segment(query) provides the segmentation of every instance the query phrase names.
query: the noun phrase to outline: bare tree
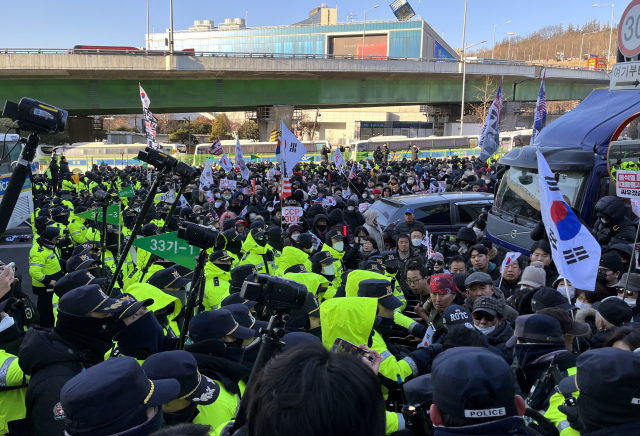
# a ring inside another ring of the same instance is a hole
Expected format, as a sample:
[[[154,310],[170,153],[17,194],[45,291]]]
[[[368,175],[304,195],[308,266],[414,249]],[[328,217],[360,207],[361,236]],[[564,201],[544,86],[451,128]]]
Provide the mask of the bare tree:
[[[478,124],[484,124],[485,121],[496,95],[498,84],[494,85],[492,76],[486,76],[484,84],[481,86],[473,86],[477,91],[476,98],[479,102],[474,104],[472,111],[472,115],[474,118],[474,122]]]

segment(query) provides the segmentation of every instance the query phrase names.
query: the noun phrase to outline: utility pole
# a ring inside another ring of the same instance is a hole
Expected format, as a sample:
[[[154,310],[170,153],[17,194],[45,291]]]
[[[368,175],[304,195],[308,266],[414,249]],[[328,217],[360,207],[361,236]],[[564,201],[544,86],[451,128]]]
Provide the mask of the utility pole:
[[[173,0],[170,0],[170,51],[173,55],[174,49],[174,42],[173,21]]]
[[[462,89],[461,104],[460,127],[460,135],[463,136],[464,114],[465,95],[466,77],[466,55],[465,44],[466,26],[467,8],[468,0],[465,0],[465,5],[463,23],[462,46],[461,58],[463,66],[463,78]]]
[[[149,50],[150,48],[150,31],[149,33],[150,28],[149,9],[149,0],[147,0],[147,34],[146,49]]]

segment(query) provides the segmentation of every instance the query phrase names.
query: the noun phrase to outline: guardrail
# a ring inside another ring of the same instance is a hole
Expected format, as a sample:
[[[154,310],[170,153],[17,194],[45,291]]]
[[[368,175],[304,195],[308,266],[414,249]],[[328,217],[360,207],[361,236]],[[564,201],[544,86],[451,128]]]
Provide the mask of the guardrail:
[[[463,61],[456,59],[426,58],[375,56],[370,55],[366,56],[348,55],[320,54],[252,53],[206,52],[181,51],[157,50],[124,50],[74,49],[52,49],[30,48],[0,48],[0,54],[65,54],[98,55],[156,56],[167,56],[171,55],[182,56],[207,57],[268,59],[307,59],[342,60],[389,61],[440,62],[451,63],[460,63]],[[590,71],[587,67],[566,66],[524,61],[512,61],[496,59],[466,59],[467,64],[501,65],[510,66],[538,66],[546,68],[553,68]],[[611,70],[604,70],[605,74]]]

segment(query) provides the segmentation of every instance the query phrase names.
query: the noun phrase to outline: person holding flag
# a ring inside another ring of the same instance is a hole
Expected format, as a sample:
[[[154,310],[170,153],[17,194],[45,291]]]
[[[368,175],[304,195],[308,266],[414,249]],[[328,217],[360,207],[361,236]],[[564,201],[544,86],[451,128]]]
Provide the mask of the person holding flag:
[[[520,257],[521,253],[517,252],[508,252],[505,256],[500,269],[501,277],[495,280],[494,281],[494,285],[497,289],[501,290],[504,295],[505,299],[508,299],[515,291],[518,286],[523,269]]]
[[[307,152],[306,148],[302,143],[285,125],[282,120],[276,147],[276,158],[285,177],[292,177],[295,167],[302,158]]]
[[[531,139],[530,144],[534,144],[536,138],[540,132],[546,125],[546,116],[547,114],[546,103],[545,80],[546,72],[543,76],[537,100],[535,112],[534,116],[534,120]]]
[[[336,150],[332,158],[332,160],[338,170],[341,171],[345,168],[346,168],[346,163],[339,148],[336,148]]]
[[[501,81],[496,96],[489,109],[478,145],[481,149],[480,160],[485,163],[497,150],[499,145],[499,139],[501,116],[503,96],[502,87],[502,79]]]
[[[146,93],[139,83],[140,95],[143,107],[143,118],[144,120],[148,146],[157,150],[161,150],[160,146],[156,140],[156,132],[158,121],[156,117],[152,113],[149,109],[150,105],[150,100],[147,93]]]
[[[243,154],[242,149],[240,142],[239,137],[237,137],[236,147],[235,150],[235,154],[236,168],[239,168],[242,178],[249,181],[250,172],[243,158]]]

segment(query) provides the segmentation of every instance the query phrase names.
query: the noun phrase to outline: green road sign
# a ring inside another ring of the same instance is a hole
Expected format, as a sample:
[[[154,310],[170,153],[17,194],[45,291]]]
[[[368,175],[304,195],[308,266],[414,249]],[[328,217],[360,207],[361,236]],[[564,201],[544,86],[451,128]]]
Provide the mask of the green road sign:
[[[187,268],[194,269],[196,262],[195,258],[199,255],[200,249],[190,245],[184,240],[177,237],[178,232],[173,232],[136,239],[133,243],[133,245],[163,258],[177,263]]]
[[[129,185],[119,192],[118,191],[118,196],[122,198],[129,198],[133,196],[134,195],[133,186]]]
[[[119,213],[120,213],[118,204],[114,204],[107,208],[107,224],[118,225],[120,224]],[[77,217],[94,220],[97,214],[98,217],[98,221],[101,222],[102,218],[102,208],[88,211],[76,214]]]

